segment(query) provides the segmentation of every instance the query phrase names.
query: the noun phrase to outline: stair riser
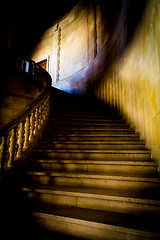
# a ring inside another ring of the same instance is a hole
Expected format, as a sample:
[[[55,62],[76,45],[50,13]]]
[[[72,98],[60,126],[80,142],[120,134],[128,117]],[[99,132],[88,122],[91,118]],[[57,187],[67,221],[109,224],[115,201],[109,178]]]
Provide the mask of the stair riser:
[[[131,175],[143,175],[141,176],[148,175],[153,175],[157,173],[157,167],[147,166],[135,166],[119,165],[115,165],[95,164],[86,164],[62,163],[37,163],[36,168],[36,169],[46,171],[66,171],[79,172],[77,171],[84,172],[96,172],[100,173],[117,174],[129,173]]]
[[[73,120],[73,121],[69,119],[64,120],[55,118],[52,119],[54,120],[49,120],[48,125],[46,126],[51,127],[54,125],[61,126],[65,125],[76,126],[96,126],[94,127],[99,126],[112,126],[110,127],[116,126],[114,127],[118,126],[122,126],[129,127],[128,123],[127,125],[123,120],[95,120],[97,119],[91,120],[86,120],[88,119],[84,120],[78,121],[78,118],[77,121]]]
[[[69,159],[79,159],[98,160],[113,160],[117,161],[121,160],[125,161],[126,160],[134,161],[138,160],[138,161],[142,160],[145,161],[149,161],[151,156],[149,155],[151,154],[138,154],[134,153],[130,154],[124,153],[123,154],[119,153],[120,154],[112,153],[95,153],[89,152],[91,153],[83,152],[76,152],[78,153],[66,152],[62,153],[62,152],[41,152],[35,152],[34,156],[37,158],[55,159],[64,159],[62,160]]]
[[[50,132],[44,132],[43,136],[50,141],[50,139],[57,139],[62,136],[65,136],[67,138],[73,137],[80,140],[83,138],[87,139],[86,138],[86,137],[91,140],[91,141],[96,139],[96,140],[100,141],[102,138],[103,140],[105,139],[110,141],[119,139],[136,139],[137,141],[138,137],[134,133],[118,132],[117,131],[113,132],[104,131],[95,133],[91,132],[87,131],[89,132],[70,131],[68,132],[62,131],[55,131],[51,134],[48,133]]]
[[[52,116],[49,120],[49,123],[54,123],[54,121],[62,121],[62,118],[64,122],[68,121],[73,123],[82,122],[90,122],[92,124],[93,122],[93,124],[97,122],[102,123],[102,124],[105,123],[105,124],[111,122],[120,123],[124,120],[119,119],[121,118],[115,117],[108,117],[98,116],[92,115],[94,116],[89,116],[85,115],[87,116],[79,115],[79,116],[68,114],[70,115],[66,114],[63,114],[65,115],[57,115],[59,116],[55,115],[52,119]]]
[[[59,133],[64,134],[70,134],[74,133],[78,134],[77,133],[81,135],[82,134],[86,134],[99,135],[99,134],[103,136],[110,135],[115,134],[113,135],[124,134],[134,134],[136,133],[132,130],[126,129],[117,129],[113,128],[112,130],[111,128],[105,129],[88,129],[90,128],[83,129],[79,128],[78,130],[78,128],[72,129],[74,128],[69,129],[67,126],[66,128],[62,129],[64,128],[56,128],[51,130],[47,130],[45,131],[45,135],[49,135],[50,136],[52,131],[53,134],[61,134]]]
[[[90,209],[106,211],[113,212],[125,213],[137,215],[144,214],[142,215],[152,214],[150,215],[160,216],[160,208],[157,206],[147,204],[122,201],[121,200],[107,199],[94,198],[94,194],[93,197],[91,197],[83,196],[75,196],[63,194],[64,193],[58,194],[43,193],[37,192],[33,192],[29,191],[31,192],[27,192],[27,196],[28,196],[30,200],[34,200],[45,204],[64,205],[62,206],[76,207]]]
[[[126,228],[116,227],[111,225],[107,225],[98,223],[74,219],[51,215],[38,213],[34,213],[33,215],[36,222],[43,228],[49,231],[52,231],[61,233],[69,235],[74,237],[78,237],[83,239],[102,240],[150,240],[148,239],[153,240],[153,234],[149,234],[145,232],[134,230],[130,231],[130,230]],[[154,238],[158,240],[158,236],[157,238]]]
[[[122,120],[118,119],[97,119],[99,120],[92,118],[91,119],[85,118],[80,118],[82,119],[76,118],[65,118],[64,116],[63,120],[63,122],[61,118],[53,118],[52,120],[50,119],[47,126],[50,127],[54,126],[52,125],[63,126],[67,125],[74,126],[91,126],[95,127],[100,126],[105,126],[110,125],[112,127],[116,126],[120,126],[131,127]]]
[[[58,116],[54,115],[56,116],[50,118],[49,120],[49,124],[52,123],[56,122],[55,121],[59,122],[63,120],[63,121],[67,122],[67,121],[71,123],[72,121],[72,123],[76,123],[80,122],[83,123],[87,123],[87,122],[92,124],[93,122],[93,124],[98,123],[106,124],[107,123],[122,123],[127,124],[123,122],[125,121],[117,117],[102,117],[98,116],[100,117],[94,116],[84,116],[78,115],[80,116],[69,115],[65,114],[67,115]]]
[[[73,143],[69,144],[61,143],[63,144],[45,144],[43,143],[38,145],[38,148],[43,149],[66,149],[71,150],[75,149],[92,150],[126,150],[140,150],[145,149],[145,145],[143,144],[116,144],[118,145],[110,144],[94,144],[90,143],[86,144],[77,144]]]
[[[74,112],[81,113],[83,112],[87,114],[99,114],[103,115],[105,114],[106,116],[106,113],[103,113],[102,110],[98,111],[97,107],[95,111],[94,108],[90,109],[91,108],[90,106],[86,108],[85,107],[84,105],[80,106],[80,108],[76,106],[72,107],[72,104],[71,104],[67,106],[64,106],[63,104],[62,108],[58,108],[56,109],[55,107],[54,112],[64,113],[62,112],[69,112],[73,113]],[[107,110],[109,110],[110,115],[114,113],[114,114],[116,113],[112,111],[114,110],[108,109],[106,108],[106,112],[108,112]]]
[[[65,111],[66,110],[62,110],[60,111],[54,111],[54,112],[52,116],[66,116],[81,117],[90,117],[94,116],[96,119],[96,117],[105,118],[120,118],[117,114],[111,113],[107,113],[109,114],[104,113],[104,114],[100,112],[99,113],[97,112],[93,113],[95,112],[83,111],[73,111],[75,112],[67,110]]]
[[[86,132],[91,132],[95,133],[104,131],[109,132],[125,132],[134,134],[135,132],[135,131],[129,128],[123,127],[106,127],[108,126],[104,127],[103,126],[97,127],[91,127],[87,126],[81,127],[83,126],[78,127],[70,126],[54,126],[56,125],[52,126],[51,128],[48,128],[44,131],[47,133],[52,131],[53,132],[61,131],[62,133],[62,131],[67,132],[73,131]]]
[[[122,119],[118,117],[110,117],[112,116],[104,117],[96,117],[94,118],[90,116],[77,116],[69,114],[69,115],[67,114],[63,115],[63,118],[60,114],[58,115],[54,114],[54,115],[50,117],[49,122],[60,121],[60,122],[65,121],[65,122],[67,121],[72,122],[70,121],[75,122],[85,122],[100,123],[100,122],[103,123],[124,123],[126,122]]]
[[[113,179],[89,178],[89,175],[88,178],[73,177],[63,176],[51,176],[43,175],[39,176],[35,175],[30,175],[28,180],[34,181],[37,184],[47,185],[60,186],[82,187],[100,188],[105,189],[125,190],[140,191],[152,190],[160,188],[160,183],[146,182],[140,181],[136,181]]]
[[[127,135],[121,136],[116,135],[114,136],[96,136],[92,135],[88,136],[87,135],[85,136],[79,135],[78,137],[75,133],[75,136],[71,135],[62,136],[58,135],[56,137],[54,133],[52,136],[50,136],[44,137],[42,141],[40,142],[45,142],[46,144],[46,141],[50,143],[54,141],[85,141],[112,141],[110,142],[117,141],[129,141],[134,142],[132,141],[137,141],[140,139],[136,136],[125,136]]]
[[[119,129],[119,128],[126,129],[130,129],[130,126],[123,124],[112,124],[106,123],[107,124],[98,123],[100,124],[87,123],[89,124],[83,123],[78,123],[80,124],[76,123],[66,122],[66,121],[63,123],[61,123],[58,121],[59,122],[53,121],[54,122],[47,125],[47,129],[53,129],[58,127],[62,128],[64,127],[73,128],[93,128],[98,129],[96,128],[104,129],[108,129],[112,128]]]

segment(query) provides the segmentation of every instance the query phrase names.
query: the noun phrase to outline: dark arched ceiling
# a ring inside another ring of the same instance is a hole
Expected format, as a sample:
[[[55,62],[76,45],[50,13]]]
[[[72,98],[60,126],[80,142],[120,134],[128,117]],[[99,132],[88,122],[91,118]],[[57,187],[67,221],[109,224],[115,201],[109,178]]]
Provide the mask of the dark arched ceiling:
[[[17,1],[8,1],[1,7],[1,11],[5,17],[2,21],[6,31],[3,32],[4,44],[1,44],[1,47],[5,46],[7,48],[10,43],[11,49],[15,51],[17,55],[21,55],[24,57],[29,57],[34,47],[38,41],[43,32],[59,19],[61,18],[68,12],[80,1],[85,4],[89,1],[96,3],[97,1],[100,3],[104,16],[106,16],[106,20],[112,24],[116,17],[119,11],[122,6],[128,5],[128,15],[127,20],[128,30],[128,37],[132,36],[135,28],[143,12],[146,0],[82,0],[51,0],[37,1],[32,0],[22,1],[23,0]],[[8,43],[8,38],[10,40]]]
[[[48,27],[61,18],[77,4],[78,0],[56,0],[51,1],[47,0],[41,1],[32,1],[12,1],[8,6],[4,7],[7,15],[5,21],[6,26],[7,30],[6,35],[10,34],[11,46],[12,49],[20,54],[25,56],[29,56],[31,52],[33,47],[38,39]],[[8,36],[5,37],[8,38]]]

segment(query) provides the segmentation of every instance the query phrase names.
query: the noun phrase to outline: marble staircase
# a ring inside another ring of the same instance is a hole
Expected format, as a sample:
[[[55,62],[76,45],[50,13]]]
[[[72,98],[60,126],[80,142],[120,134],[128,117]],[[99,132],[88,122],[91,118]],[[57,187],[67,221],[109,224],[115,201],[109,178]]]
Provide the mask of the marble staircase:
[[[42,232],[51,236],[58,236],[53,239],[102,239],[106,240],[111,239],[122,240],[160,239],[160,230],[159,226],[160,214],[160,179],[156,162],[152,160],[150,151],[145,146],[145,142],[141,140],[139,136],[124,120],[117,112],[92,97],[72,96],[57,91],[58,98],[54,98],[53,94],[51,115],[47,126],[42,137],[37,146],[32,153],[30,162],[24,172],[21,184],[21,188],[29,203],[30,212],[36,224]]]

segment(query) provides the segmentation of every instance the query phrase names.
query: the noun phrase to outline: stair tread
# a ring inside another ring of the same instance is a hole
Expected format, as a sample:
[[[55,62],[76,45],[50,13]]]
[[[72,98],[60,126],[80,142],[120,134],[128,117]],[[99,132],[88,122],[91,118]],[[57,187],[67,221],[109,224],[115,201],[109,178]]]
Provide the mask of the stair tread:
[[[81,129],[90,128],[96,129],[101,128],[115,128],[115,129],[119,128],[133,130],[130,126],[123,124],[94,124],[90,123],[86,124],[86,123],[81,124],[77,124],[73,123],[75,124],[68,122],[66,122],[62,124],[60,124],[59,120],[57,124],[54,120],[53,123],[48,125],[46,129],[48,130],[50,129],[54,129],[56,127],[61,127],[65,128],[63,127],[72,128],[70,127],[75,128],[83,128]]]
[[[33,211],[39,212],[39,208],[41,213],[52,215],[62,216],[74,219],[79,219],[88,221],[93,222],[105,224],[132,229],[140,230],[150,232],[160,233],[158,219],[150,217],[151,218],[146,218],[146,216],[137,216],[135,215],[110,212],[98,210],[86,209],[74,207],[60,206],[48,204],[38,204],[36,203],[33,207]]]
[[[98,133],[98,132],[100,133],[104,131],[107,132],[114,132],[112,133],[117,132],[131,133],[135,133],[135,131],[131,129],[119,128],[121,129],[111,128],[106,129],[108,128],[100,129],[101,128],[97,129],[93,128],[94,129],[88,128],[67,128],[69,127],[57,129],[57,127],[55,127],[55,130],[53,127],[53,131],[58,132],[68,132],[72,131],[83,132],[85,133],[86,132]],[[50,133],[51,130],[50,129],[48,130],[46,129],[45,133],[48,134],[46,133]]]
[[[61,117],[54,116],[53,119],[51,116],[48,121],[48,126],[52,125],[53,124],[58,124],[67,123],[71,124],[73,123],[77,125],[90,125],[88,124],[95,125],[100,125],[100,124],[104,125],[108,124],[107,125],[111,124],[112,125],[127,125],[125,124],[129,125],[124,120],[120,118],[116,119],[108,118],[103,119],[99,118],[100,119],[93,118],[89,118],[85,117],[83,118],[81,117],[80,119],[75,117],[69,117],[65,116]]]
[[[62,119],[61,115],[60,113],[59,115],[54,113],[50,115],[49,123],[51,121],[55,121],[53,120],[58,119],[62,120],[63,118],[63,121],[67,119],[69,120],[72,119],[77,119],[77,121],[81,121],[79,120],[79,116],[81,120],[90,121],[92,122],[99,121],[97,122],[101,121],[99,122],[104,121],[121,121],[125,122],[125,121],[122,117],[118,116],[107,116],[107,115],[103,118],[99,118],[102,116],[97,116],[97,118],[93,118],[90,116],[80,116],[82,115],[78,116],[78,117],[73,114],[67,114],[69,113],[63,114],[62,115],[64,115]]]
[[[160,179],[157,175],[154,177],[132,175],[121,173],[118,176],[117,172],[116,174],[112,173],[112,175],[104,173],[90,172],[82,172],[78,171],[78,172],[73,171],[75,172],[69,171],[71,172],[65,171],[28,171],[27,174],[30,175],[42,176],[59,177],[63,176],[67,177],[76,178],[82,178],[97,179],[116,180],[128,181],[145,182],[160,183]]]
[[[111,160],[113,161],[107,160],[106,161],[100,160],[87,160],[89,159],[83,160],[72,159],[70,160],[64,160],[66,159],[62,160],[50,159],[51,160],[45,159],[39,159],[35,161],[33,159],[32,161],[36,163],[58,163],[62,164],[65,163],[82,164],[91,164],[102,165],[100,164],[109,165],[121,165],[138,166],[153,166],[157,167],[157,164],[155,162],[147,161],[146,162],[142,161],[117,161]]]
[[[48,141],[52,141],[52,139],[58,139],[65,138],[65,139],[69,138],[74,139],[76,138],[77,140],[86,139],[95,139],[99,141],[102,139],[108,140],[111,139],[129,139],[136,140],[136,142],[139,138],[138,136],[132,133],[125,134],[127,133],[123,132],[125,133],[114,132],[106,133],[99,133],[95,135],[94,133],[82,133],[78,135],[75,131],[75,133],[68,132],[67,134],[60,132],[54,132],[53,135],[48,134],[44,133],[43,136],[43,140],[47,140],[48,138]]]
[[[55,186],[47,185],[49,186],[37,185],[36,183],[33,187],[33,184],[32,186],[28,185],[23,187],[22,190],[27,192],[31,191],[39,193],[53,194],[64,195],[80,197],[95,198],[111,200],[116,201],[123,201],[131,203],[145,204],[154,205],[160,206],[160,198],[159,194],[154,194],[153,196],[153,192],[143,192],[143,193],[139,191],[124,190],[116,190],[110,189],[90,188],[75,187]]]
[[[101,137],[99,138],[107,136],[112,137],[112,135],[115,137],[132,137],[139,138],[139,137],[136,133],[130,132],[117,132],[113,131],[115,132],[109,131],[111,132],[107,131],[109,132],[104,132],[98,133],[95,135],[94,133],[90,132],[89,133],[87,132],[81,133],[80,137],[79,135],[80,138],[84,136],[88,136],[99,137]],[[58,133],[58,136],[66,136],[66,134],[65,132],[64,134],[62,130],[62,132],[60,131],[58,132],[59,131],[54,131],[53,135],[50,134],[48,132],[47,135],[49,134],[50,136],[51,137],[55,136],[56,134],[57,133]],[[75,133],[70,132],[68,133],[67,134],[67,136],[71,136],[75,136]],[[45,131],[43,135],[45,136],[46,135]],[[77,134],[76,135],[77,137]]]
[[[53,113],[52,111],[52,116],[57,115],[69,115],[80,116],[78,115],[85,116],[91,116],[93,115],[99,117],[99,116],[102,117],[121,117],[116,113],[111,112],[93,111],[83,111],[83,109],[78,111],[78,110],[76,111],[75,109],[74,111],[71,109],[63,109],[57,110],[55,109]]]
[[[118,150],[120,149],[116,150],[90,150],[91,149],[87,150],[88,149],[84,150],[80,149],[81,150],[75,149],[71,150],[67,150],[67,153],[70,152],[77,153],[81,152],[94,153],[109,153],[124,154],[142,154],[140,153],[145,154],[150,154],[150,151],[148,150]],[[66,151],[65,149],[44,149],[46,150],[42,149],[35,149],[34,152],[54,152],[65,153]]]
[[[98,141],[96,140],[92,141],[94,140],[82,141],[70,141],[72,140],[68,141],[69,140],[64,141],[60,141],[56,140],[51,142],[50,141],[44,140],[42,139],[39,144],[48,144],[48,141],[50,145],[51,144],[68,144],[81,145],[85,145],[89,143],[95,145],[102,145],[100,144],[107,145],[144,145],[146,144],[142,141],[134,141],[130,140],[126,141],[127,140],[121,141],[123,140],[119,141],[115,141],[117,140],[113,141],[114,140],[108,141],[103,141],[105,140]]]
[[[87,119],[83,121],[78,121],[78,120],[73,122],[68,119],[62,120],[55,118],[52,120],[54,121],[50,120],[48,121],[48,125],[46,126],[50,127],[54,124],[55,125],[61,126],[62,124],[62,126],[68,124],[71,126],[91,126],[89,125],[96,126],[121,126],[130,127],[130,125],[126,123],[122,120],[110,120],[108,119],[100,121],[99,120],[95,121],[97,120],[91,121],[87,120]]]
[[[65,150],[65,149],[69,150],[76,149],[82,149],[80,150],[88,149],[93,150],[98,149],[102,151],[104,150],[111,149],[116,149],[114,150],[119,149],[123,150],[121,149],[129,150],[133,149],[138,150],[138,149],[145,150],[145,144],[141,143],[120,143],[116,142],[106,143],[101,142],[103,143],[97,142],[99,143],[93,142],[79,142],[81,143],[75,142],[54,142],[50,143],[49,140],[47,144],[47,142],[40,142],[36,149],[40,148],[43,149],[61,149]]]
[[[92,236],[88,238],[88,232],[87,235],[87,239],[99,239],[99,235],[95,237],[96,231],[101,232],[101,239],[107,240],[106,236],[108,236],[107,232],[113,233],[114,239],[124,239],[122,238],[118,238],[123,235],[123,237],[127,235],[131,236],[134,240],[134,236],[137,239],[155,239],[159,240],[160,238],[160,234],[158,233],[146,231],[139,230],[126,228],[125,227],[121,227],[109,224],[105,224],[91,221],[78,219],[74,218],[67,217],[63,216],[44,213],[40,212],[35,212],[35,211],[31,214],[37,219],[41,218],[39,219],[49,220],[53,222],[63,223],[66,224],[72,224],[75,228],[75,226],[86,226],[91,228],[95,230],[93,233],[92,231]],[[68,239],[81,240],[85,238],[73,237],[71,236],[68,238],[63,238],[63,235],[58,236],[59,238],[57,239]],[[117,238],[115,238],[115,234],[117,234]],[[81,229],[81,233],[83,228],[83,227]],[[55,237],[55,232],[54,235]],[[56,235],[57,237],[57,232]],[[81,236],[82,237],[82,233]]]
[[[124,135],[120,134],[106,135],[102,135],[86,134],[81,135],[66,133],[68,134],[55,134],[55,131],[54,133],[51,137],[51,135],[45,136],[45,134],[43,134],[43,139],[41,139],[41,142],[46,142],[46,141],[50,142],[54,142],[55,140],[60,141],[73,141],[75,142],[84,140],[84,141],[88,140],[87,141],[91,140],[92,141],[126,141],[138,141],[139,139],[139,137],[134,134],[128,134],[130,135],[122,134]]]

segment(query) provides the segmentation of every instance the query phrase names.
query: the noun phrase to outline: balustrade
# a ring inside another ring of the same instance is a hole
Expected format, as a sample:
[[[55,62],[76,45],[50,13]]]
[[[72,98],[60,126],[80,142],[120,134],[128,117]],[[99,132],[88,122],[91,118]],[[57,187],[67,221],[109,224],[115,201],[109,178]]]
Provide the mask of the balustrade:
[[[13,166],[15,161],[19,159],[24,156],[24,155],[31,146],[32,148],[32,144],[43,129],[48,119],[50,111],[50,93],[51,79],[48,73],[43,69],[42,69],[33,62],[29,60],[29,64],[24,63],[23,61],[19,61],[19,65],[17,66],[22,66],[22,70],[25,70],[27,73],[29,72],[35,75],[41,81],[45,87],[40,96],[36,99],[21,113],[10,122],[4,126],[0,127],[0,168],[2,172]],[[26,65],[28,70],[26,70]],[[45,77],[46,74],[46,79]]]

